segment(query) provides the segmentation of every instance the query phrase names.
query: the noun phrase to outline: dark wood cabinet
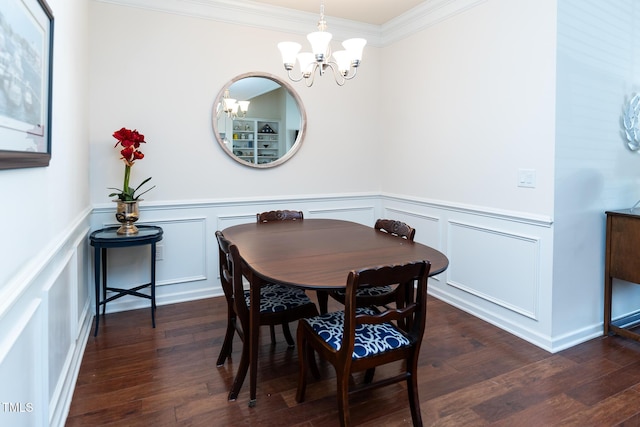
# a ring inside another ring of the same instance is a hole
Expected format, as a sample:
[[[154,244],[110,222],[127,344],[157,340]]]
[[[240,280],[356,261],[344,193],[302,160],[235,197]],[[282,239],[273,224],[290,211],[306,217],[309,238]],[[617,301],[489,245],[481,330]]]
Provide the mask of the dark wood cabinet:
[[[612,333],[640,341],[640,331],[634,333],[633,328],[640,326],[640,313],[627,316],[612,322],[612,299],[613,295],[612,284],[614,278],[634,283],[640,284],[640,262],[639,258],[640,252],[640,211],[635,210],[638,214],[633,214],[628,210],[607,211],[606,235],[604,313],[604,335]]]

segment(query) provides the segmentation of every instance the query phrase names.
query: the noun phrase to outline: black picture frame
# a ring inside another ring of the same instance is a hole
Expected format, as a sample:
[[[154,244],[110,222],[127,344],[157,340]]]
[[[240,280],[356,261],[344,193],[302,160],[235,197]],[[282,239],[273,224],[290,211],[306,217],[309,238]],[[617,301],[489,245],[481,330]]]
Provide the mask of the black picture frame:
[[[45,0],[2,0],[3,5],[0,11],[0,169],[11,169],[49,166],[51,157],[51,126],[53,47],[54,21],[52,12]]]

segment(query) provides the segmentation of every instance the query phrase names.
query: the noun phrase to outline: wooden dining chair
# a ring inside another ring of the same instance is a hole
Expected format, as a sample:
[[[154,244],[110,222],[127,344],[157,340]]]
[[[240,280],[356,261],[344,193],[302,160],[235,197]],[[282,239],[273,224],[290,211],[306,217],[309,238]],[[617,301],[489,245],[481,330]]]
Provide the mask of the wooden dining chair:
[[[238,248],[231,242],[225,238],[222,232],[216,231],[215,235],[218,242],[220,262],[220,277],[227,303],[228,312],[227,329],[221,350],[217,360],[217,366],[222,366],[227,358],[231,357],[233,339],[236,332],[242,341],[242,351],[237,373],[228,397],[229,400],[235,400],[241,388],[249,367],[249,343],[248,336],[250,332],[250,291],[244,289],[242,277],[242,263]],[[317,308],[303,290],[278,284],[264,284],[261,288],[259,325],[268,325],[287,324],[285,336],[289,332],[288,323],[306,317],[312,317],[318,314]],[[293,346],[293,339],[290,334],[286,341]]]
[[[399,382],[406,381],[409,402],[414,426],[422,426],[417,381],[418,358],[426,321],[427,282],[430,266],[429,261],[417,261],[402,265],[382,266],[350,272],[347,279],[345,307],[343,311],[328,313],[299,321],[297,333],[298,345],[299,375],[296,397],[297,402],[304,402],[310,353],[315,350],[320,357],[333,365],[336,372],[338,406],[341,426],[348,426],[350,421],[348,399],[350,394]],[[364,286],[377,287],[386,286],[400,282],[404,286],[417,285],[416,300],[406,301],[405,307],[387,309],[380,311],[372,307],[357,307],[357,290]],[[371,369],[397,360],[404,360],[401,374],[376,381],[351,386],[350,380],[352,373]],[[407,325],[406,329],[398,327],[398,322]]]
[[[294,221],[303,219],[303,211],[285,210],[274,210],[270,211],[264,212],[257,214],[257,223],[263,223],[275,221],[282,221],[289,220]]]
[[[303,211],[285,210],[272,210],[256,214],[257,222],[260,223],[266,223],[278,221],[295,221],[303,219]],[[285,337],[290,346],[294,346],[288,324],[283,323],[282,326]],[[270,325],[270,331],[273,342],[275,335],[274,325]]]
[[[397,294],[396,290],[397,286],[389,285],[389,286],[377,288],[359,288],[357,295],[357,301],[358,305],[363,307],[370,306],[381,306],[393,303],[397,303],[401,304],[405,296]],[[414,241],[416,230],[405,223],[400,221],[387,219],[378,219],[373,228],[379,232],[387,233],[396,237],[405,239],[410,241]],[[317,294],[320,312],[326,314],[328,305],[328,295],[343,304],[345,301],[345,291],[341,289],[326,292],[322,291]]]

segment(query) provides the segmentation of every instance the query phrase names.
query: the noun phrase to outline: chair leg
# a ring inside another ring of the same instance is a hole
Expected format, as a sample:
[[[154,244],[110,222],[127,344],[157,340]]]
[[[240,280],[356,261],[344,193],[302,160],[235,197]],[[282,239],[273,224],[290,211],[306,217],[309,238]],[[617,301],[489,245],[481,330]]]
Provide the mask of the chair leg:
[[[320,380],[321,379],[320,374],[316,361],[314,349],[309,346],[307,350],[307,359],[311,372],[313,376],[316,380]]]
[[[274,325],[270,325],[270,330],[271,344],[274,345],[275,345],[276,341],[275,336],[275,330]]]
[[[318,300],[318,304],[320,309],[320,314],[326,314],[328,310],[328,292],[326,291],[319,290],[315,292]]]
[[[350,423],[349,405],[348,398],[349,382],[351,375],[340,372],[336,372],[337,376],[337,396],[339,413],[340,423],[341,427],[348,427]]]
[[[235,333],[235,318],[230,316],[229,315],[225,336],[222,347],[217,360],[216,365],[218,367],[223,366],[227,358],[231,355],[232,349],[233,338]]]
[[[249,367],[249,342],[243,342],[242,349],[241,357],[237,372],[230,392],[229,391],[228,400],[235,401],[243,384],[245,378]]]
[[[365,371],[365,374],[363,382],[366,384],[368,384],[372,383],[374,377],[375,371],[375,366],[374,368],[370,368]]]
[[[407,361],[407,365],[411,364],[410,372],[407,378],[407,388],[413,425],[415,427],[422,427],[422,421],[421,416],[420,403],[418,393],[418,388],[416,370],[416,366],[417,362],[413,361]]]
[[[304,401],[306,386],[306,364],[309,352],[308,344],[304,335],[303,324],[301,319],[297,330],[298,352],[298,359],[299,369],[298,382],[296,396],[296,400],[299,404]]]
[[[289,348],[295,347],[295,343],[291,334],[288,322],[284,322],[283,324],[282,322],[282,327],[284,336]]]

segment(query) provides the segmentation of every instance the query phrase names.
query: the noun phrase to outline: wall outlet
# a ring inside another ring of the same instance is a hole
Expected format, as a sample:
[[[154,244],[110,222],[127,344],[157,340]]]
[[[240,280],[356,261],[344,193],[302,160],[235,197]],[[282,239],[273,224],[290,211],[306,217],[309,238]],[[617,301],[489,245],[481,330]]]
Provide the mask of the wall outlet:
[[[156,258],[155,256],[156,261],[160,261],[164,259],[164,245],[156,245]]]

